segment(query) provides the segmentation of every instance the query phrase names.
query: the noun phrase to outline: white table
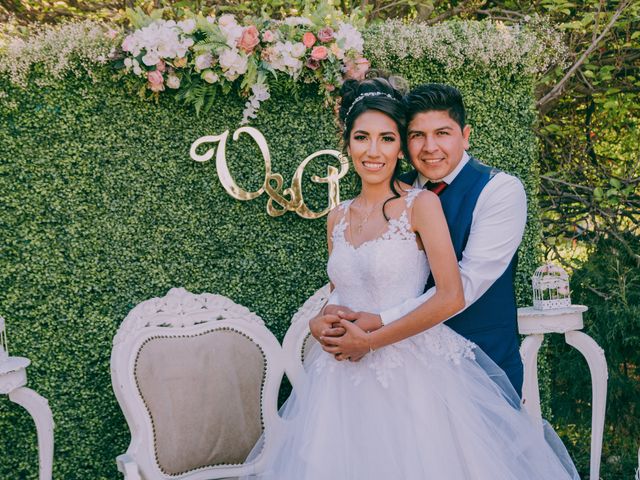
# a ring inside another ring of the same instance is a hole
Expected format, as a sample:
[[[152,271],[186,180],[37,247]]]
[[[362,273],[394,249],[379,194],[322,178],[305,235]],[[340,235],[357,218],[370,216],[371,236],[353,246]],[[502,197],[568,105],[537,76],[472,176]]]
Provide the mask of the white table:
[[[590,370],[592,382],[592,424],[591,447],[590,480],[599,480],[606,401],[608,373],[604,352],[590,336],[580,331],[584,327],[582,315],[588,308],[582,305],[573,305],[566,308],[546,310],[537,310],[532,307],[518,308],[518,321],[519,333],[526,336],[520,348],[520,352],[524,365],[523,400],[524,407],[542,429],[542,423],[537,368],[537,356],[546,333],[564,333],[566,343],[574,347],[585,357]]]
[[[22,406],[34,419],[37,433],[39,456],[39,480],[51,480],[52,476],[53,450],[54,452],[53,432],[54,424],[51,410],[46,399],[26,386],[27,380],[26,369],[31,362],[26,358],[20,357],[8,357],[1,348],[0,353],[5,354],[0,357],[0,394],[6,394],[12,402]]]

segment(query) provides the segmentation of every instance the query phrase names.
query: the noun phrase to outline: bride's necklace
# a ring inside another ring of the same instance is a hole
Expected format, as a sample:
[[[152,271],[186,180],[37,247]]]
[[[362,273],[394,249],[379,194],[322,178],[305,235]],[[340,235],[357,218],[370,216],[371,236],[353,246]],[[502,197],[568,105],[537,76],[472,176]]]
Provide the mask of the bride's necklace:
[[[377,206],[378,206],[387,200],[386,198],[376,203],[375,203],[362,217],[358,224],[356,226],[356,230],[359,236],[361,234],[365,224],[366,224],[371,214],[373,213]],[[359,200],[362,197],[358,197]]]

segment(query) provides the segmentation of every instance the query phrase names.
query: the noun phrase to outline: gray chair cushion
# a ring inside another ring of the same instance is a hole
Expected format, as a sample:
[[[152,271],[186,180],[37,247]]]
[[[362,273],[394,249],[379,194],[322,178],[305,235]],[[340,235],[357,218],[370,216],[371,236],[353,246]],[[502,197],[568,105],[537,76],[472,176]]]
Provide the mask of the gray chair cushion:
[[[207,466],[243,463],[262,432],[260,402],[266,367],[264,355],[258,345],[240,332],[227,328],[190,336],[160,336],[149,338],[139,350],[134,371],[137,387],[151,418],[153,428],[155,453],[158,465],[165,474],[176,475]]]

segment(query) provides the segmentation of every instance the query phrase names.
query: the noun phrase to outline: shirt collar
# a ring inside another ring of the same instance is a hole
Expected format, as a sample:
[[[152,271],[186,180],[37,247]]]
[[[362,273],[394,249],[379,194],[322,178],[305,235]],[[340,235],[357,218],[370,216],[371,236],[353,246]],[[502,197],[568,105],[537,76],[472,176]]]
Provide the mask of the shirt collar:
[[[460,161],[454,170],[441,180],[450,185],[468,162],[470,157],[465,150]],[[416,187],[423,188],[425,184],[430,180],[425,177],[420,172],[416,180]]]

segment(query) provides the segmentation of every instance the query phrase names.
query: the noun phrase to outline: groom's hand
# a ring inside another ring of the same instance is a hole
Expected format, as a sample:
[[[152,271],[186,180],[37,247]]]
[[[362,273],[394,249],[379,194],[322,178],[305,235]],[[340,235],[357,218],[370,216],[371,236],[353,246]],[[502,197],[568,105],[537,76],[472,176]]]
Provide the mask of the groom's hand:
[[[352,322],[366,332],[371,332],[377,330],[383,326],[380,315],[367,312],[356,312],[340,310],[336,314],[342,319],[347,320]]]
[[[339,305],[329,304],[324,307],[322,311],[324,315],[336,315],[340,316],[341,313],[348,314],[355,314],[350,308]]]

